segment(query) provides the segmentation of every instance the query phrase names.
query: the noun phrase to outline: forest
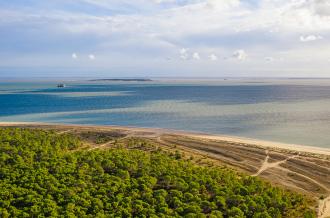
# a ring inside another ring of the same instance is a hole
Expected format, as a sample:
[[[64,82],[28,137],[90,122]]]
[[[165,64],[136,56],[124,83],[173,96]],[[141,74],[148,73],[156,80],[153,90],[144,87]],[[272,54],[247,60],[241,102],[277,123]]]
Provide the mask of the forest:
[[[172,153],[159,149],[149,149],[153,145],[137,140],[131,140],[129,145],[120,145],[107,149],[86,149],[83,142],[79,137],[68,134],[60,135],[53,131],[32,129],[14,128],[1,128],[0,133],[0,217],[150,217],[228,217],[239,218],[248,217],[255,218],[306,217],[315,217],[315,212],[309,208],[307,201],[302,195],[272,186],[263,180],[236,172],[226,167],[209,167],[201,166],[187,159],[182,158],[180,152]]]

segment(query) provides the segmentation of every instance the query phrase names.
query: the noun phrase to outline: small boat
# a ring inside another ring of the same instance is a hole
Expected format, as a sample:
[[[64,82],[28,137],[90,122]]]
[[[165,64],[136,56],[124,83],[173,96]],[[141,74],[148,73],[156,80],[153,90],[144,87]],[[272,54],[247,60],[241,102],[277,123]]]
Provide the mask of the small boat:
[[[58,84],[57,87],[60,88],[64,88],[65,86],[65,84]]]

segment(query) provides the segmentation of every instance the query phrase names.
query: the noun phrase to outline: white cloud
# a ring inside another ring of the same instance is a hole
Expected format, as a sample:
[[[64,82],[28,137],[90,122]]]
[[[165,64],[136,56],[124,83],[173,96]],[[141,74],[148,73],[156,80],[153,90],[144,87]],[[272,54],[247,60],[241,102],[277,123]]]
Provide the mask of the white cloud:
[[[218,59],[218,58],[215,54],[211,54],[209,57],[210,60],[213,61],[217,61]]]
[[[323,38],[322,36],[318,35],[307,35],[305,36],[300,36],[300,41],[302,42],[306,42],[315,41]]]
[[[234,7],[236,7],[240,5],[240,0],[224,0],[226,1],[220,0],[207,0],[206,3],[207,1],[207,6],[212,8],[215,9],[228,9]]]
[[[198,52],[194,52],[193,55],[193,59],[198,60],[200,60],[201,59],[199,53]]]
[[[157,4],[166,3],[174,3],[177,1],[175,0],[153,0],[153,2]]]
[[[316,14],[320,16],[330,16],[330,2],[327,0],[316,0],[312,1],[309,1],[309,3],[312,9],[315,13]]]
[[[185,48],[181,48],[180,50],[180,54],[186,54],[187,53],[187,49]]]
[[[246,52],[244,50],[240,49],[241,50],[237,50],[233,53],[232,57],[236,58],[236,59],[241,61],[246,60],[247,56]]]
[[[95,58],[96,58],[94,54],[89,54],[88,56],[90,60],[95,60]]]
[[[265,59],[264,57],[265,61],[269,62],[273,62],[275,59],[272,57],[265,57]]]
[[[187,60],[188,58],[188,52],[186,48],[182,48],[181,50],[180,48],[180,58],[183,60]]]
[[[78,57],[76,53],[72,53],[72,57],[71,55],[72,59],[77,59]]]

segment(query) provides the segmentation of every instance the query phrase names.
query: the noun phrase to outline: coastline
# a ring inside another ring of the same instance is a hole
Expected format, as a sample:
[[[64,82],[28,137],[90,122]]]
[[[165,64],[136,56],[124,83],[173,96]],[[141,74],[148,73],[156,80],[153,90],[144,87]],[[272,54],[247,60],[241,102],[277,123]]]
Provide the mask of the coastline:
[[[215,134],[211,134],[180,130],[175,130],[160,128],[137,127],[133,126],[106,125],[96,125],[74,124],[53,123],[35,122],[0,122],[0,127],[13,126],[58,126],[72,128],[72,127],[79,128],[79,127],[84,128],[112,129],[114,128],[122,130],[132,130],[138,132],[142,132],[146,131],[155,133],[170,134],[184,136],[206,140],[222,141],[230,143],[236,143],[265,148],[273,149],[288,150],[286,151],[301,152],[314,154],[321,155],[325,155],[330,156],[330,148],[326,148],[294,144],[289,144],[285,143],[262,140],[258,139],[246,138],[235,136]]]

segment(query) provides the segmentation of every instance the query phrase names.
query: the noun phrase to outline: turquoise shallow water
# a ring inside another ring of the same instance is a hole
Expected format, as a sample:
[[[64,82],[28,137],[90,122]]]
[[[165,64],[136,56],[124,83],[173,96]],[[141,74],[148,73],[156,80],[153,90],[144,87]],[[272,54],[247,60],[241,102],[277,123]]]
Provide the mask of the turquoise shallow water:
[[[56,88],[56,82],[0,82],[0,121],[24,121],[110,125],[125,125],[147,127],[156,127],[230,135],[289,143],[300,144],[330,148],[330,81],[322,80],[228,80],[224,81],[172,81],[91,83],[93,82],[66,82],[67,88]]]

